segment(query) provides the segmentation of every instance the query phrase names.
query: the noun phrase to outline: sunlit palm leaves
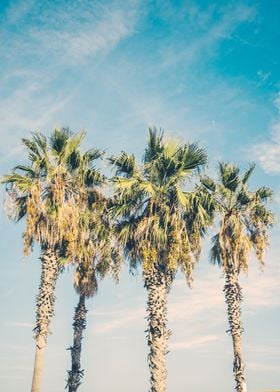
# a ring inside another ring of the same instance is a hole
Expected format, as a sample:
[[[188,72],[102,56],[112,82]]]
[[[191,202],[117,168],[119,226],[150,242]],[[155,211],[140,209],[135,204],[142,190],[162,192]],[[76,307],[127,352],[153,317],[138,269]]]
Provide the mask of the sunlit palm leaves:
[[[164,142],[162,130],[157,133],[156,129],[149,129],[148,145],[145,151],[142,167],[136,164],[135,157],[124,152],[120,156],[109,159],[115,165],[117,177],[113,177],[117,192],[113,214],[118,218],[117,231],[120,239],[125,246],[126,253],[133,266],[142,261],[145,268],[149,268],[150,264],[160,260],[163,265],[175,272],[179,266],[189,278],[194,260],[193,256],[199,246],[198,239],[210,221],[211,200],[206,201],[207,195],[200,190],[200,195],[195,191],[185,191],[184,187],[190,179],[190,175],[198,171],[206,162],[206,153],[195,144],[188,144],[181,146],[175,141]]]
[[[221,217],[220,229],[218,234],[213,239],[213,246],[211,252],[211,258],[213,262],[217,262],[225,268],[232,263],[236,269],[246,271],[248,267],[248,257],[251,250],[255,251],[259,261],[263,264],[263,259],[264,251],[268,244],[268,230],[271,226],[273,222],[273,215],[265,206],[266,201],[270,200],[272,195],[271,189],[264,187],[259,188],[254,192],[248,190],[248,181],[255,167],[251,165],[248,170],[242,175],[239,174],[239,170],[236,166],[226,163],[220,163],[219,167],[220,175],[220,181],[216,183],[208,177],[205,177],[201,180],[203,185],[209,192],[216,204],[216,207]]]
[[[224,290],[227,307],[230,330],[233,342],[234,359],[233,366],[237,392],[245,392],[246,388],[244,372],[244,366],[241,347],[241,336],[242,332],[241,315],[242,290],[238,281],[239,272],[248,270],[249,252],[254,251],[259,262],[263,264],[264,251],[268,244],[268,230],[271,226],[273,222],[273,215],[266,207],[266,202],[271,199],[272,191],[268,188],[262,187],[253,192],[248,190],[248,182],[254,170],[254,165],[251,165],[245,173],[241,175],[238,167],[229,163],[219,163],[219,181],[217,182],[208,177],[204,177],[201,181],[204,188],[212,199],[219,217],[219,231],[212,239],[212,246],[210,256],[212,262],[218,264],[223,268],[225,275],[225,283]]]

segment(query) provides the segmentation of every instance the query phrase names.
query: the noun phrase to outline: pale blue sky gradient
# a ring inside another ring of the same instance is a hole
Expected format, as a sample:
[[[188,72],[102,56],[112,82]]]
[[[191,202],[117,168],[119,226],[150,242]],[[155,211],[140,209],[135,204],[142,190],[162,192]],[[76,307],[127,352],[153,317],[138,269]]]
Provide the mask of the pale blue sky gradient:
[[[280,189],[280,55],[279,46],[280,4],[278,0],[240,1],[118,1],[59,1],[14,0],[1,2],[0,7],[0,128],[1,142],[0,153],[1,175],[25,159],[19,139],[37,128],[48,135],[55,126],[69,126],[74,132],[84,128],[87,132],[86,145],[105,149],[110,154],[125,149],[141,157],[145,144],[148,126],[153,125],[164,128],[167,134],[198,143],[207,149],[209,156],[209,172],[214,175],[218,160],[231,160],[244,168],[254,160],[257,165],[252,187],[263,185],[271,186],[275,193],[274,210],[279,217]],[[193,290],[189,289],[179,274],[170,295],[169,310],[169,325],[173,332],[170,342],[168,388],[169,392],[220,392],[233,390],[231,341],[225,332],[227,328],[221,271],[208,264],[209,237],[204,244],[201,260],[195,271]],[[124,268],[119,286],[108,280],[101,283],[98,295],[88,302],[89,312],[82,362],[85,372],[85,380],[80,392],[142,392],[148,388],[145,306],[146,294],[142,286],[141,274],[132,278]],[[16,225],[8,221],[2,208],[0,242],[1,252],[0,273],[1,328],[0,339],[0,389],[10,392],[29,391],[31,382],[34,350],[32,331],[40,270],[37,252],[24,260],[22,254],[22,223]],[[248,277],[241,277],[244,288],[244,354],[249,392],[262,392],[280,388],[279,294],[279,222],[272,231],[271,247],[266,257],[266,267],[262,273],[253,257]],[[66,349],[72,342],[71,325],[76,296],[72,287],[72,269],[63,274],[58,282],[56,311],[46,356],[43,392],[59,392],[63,390],[70,356]]]

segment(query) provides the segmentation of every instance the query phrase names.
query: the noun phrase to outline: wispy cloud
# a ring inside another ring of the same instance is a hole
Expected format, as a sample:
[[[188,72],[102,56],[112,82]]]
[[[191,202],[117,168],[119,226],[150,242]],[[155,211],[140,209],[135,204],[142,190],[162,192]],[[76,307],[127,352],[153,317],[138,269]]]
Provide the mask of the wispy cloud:
[[[259,162],[261,166],[266,173],[271,173],[276,174],[280,173],[280,93],[279,91],[274,101],[274,105],[277,111],[276,117],[271,126],[269,130],[269,140],[264,141],[254,145],[249,149],[255,160]]]
[[[137,12],[138,5],[136,1],[130,1],[120,6],[118,2],[103,3],[87,1],[77,3],[64,1],[58,2],[46,2],[42,8],[35,2],[29,1],[26,5],[22,2],[16,6],[12,6],[7,10],[5,23],[11,30],[1,32],[6,38],[6,52],[4,56],[6,60],[26,60],[32,55],[33,64],[36,59],[45,59],[51,68],[58,65],[81,64],[86,57],[93,55],[102,50],[110,49],[123,39],[133,33]],[[25,21],[25,29],[19,32],[11,28],[17,24]]]
[[[243,23],[252,21],[256,14],[256,8],[244,5],[237,4],[225,7],[211,6],[209,8],[203,9],[196,5],[189,6],[186,11],[187,21],[185,21],[186,31],[186,36],[190,35],[190,38],[193,38],[187,27],[192,26],[193,30],[199,28],[199,31],[195,39],[189,39],[190,43],[186,45],[183,45],[181,50],[170,48],[164,51],[163,67],[168,67],[174,64],[184,61],[185,64],[192,64],[198,62],[201,58],[205,59],[205,56],[210,57],[216,54],[219,44],[225,40],[231,40],[235,39],[234,33],[237,27]],[[220,15],[218,19],[214,16]]]
[[[134,0],[129,1],[122,5],[114,1],[104,3],[100,2],[85,1],[77,3],[64,1],[58,2],[45,2],[43,7],[34,1],[30,0],[25,2],[18,1],[10,5],[3,16],[0,31],[2,39],[0,54],[5,72],[1,75],[0,112],[1,119],[0,132],[1,137],[5,136],[5,143],[2,143],[0,152],[3,160],[7,160],[19,147],[19,138],[28,132],[37,129],[42,130],[47,127],[66,125],[62,123],[63,111],[76,94],[81,82],[79,78],[68,77],[68,73],[75,72],[83,73],[83,68],[91,65],[91,72],[120,42],[134,33],[138,15],[138,1]]]
[[[169,348],[173,350],[181,350],[197,348],[205,346],[214,341],[216,341],[220,339],[221,338],[217,335],[204,335],[206,336],[201,336],[188,340],[174,341],[169,344]]]
[[[113,312],[109,311],[109,312],[102,314],[105,320],[101,322],[97,322],[97,325],[92,329],[92,333],[101,334],[105,334],[110,333],[113,331],[118,330],[130,324],[137,322],[137,320],[143,320],[145,316],[145,309],[129,309],[125,310],[121,310],[118,312]]]
[[[180,342],[172,342],[172,347],[183,346],[188,347],[188,345],[203,343],[205,338],[205,344],[218,335],[210,333],[218,328],[220,331],[224,330],[227,323],[226,308],[223,290],[224,281],[221,270],[217,268],[209,266],[205,266],[200,272],[199,276],[195,278],[193,288],[189,289],[184,279],[177,279],[174,283],[168,301],[168,325],[171,330],[175,329],[180,338]],[[270,262],[262,272],[256,264],[252,264],[248,276],[241,276],[240,281],[243,288],[244,298],[243,309],[245,318],[247,314],[257,314],[265,310],[279,308],[279,301],[280,289],[275,276],[279,274],[279,270],[277,262],[277,255],[268,255]],[[145,308],[145,293],[141,300],[143,306],[116,310],[110,308],[106,311],[94,311],[88,313],[94,317],[95,322],[92,331],[95,334],[107,334],[113,331],[119,331],[126,326],[141,322],[145,324],[144,318],[147,316]]]

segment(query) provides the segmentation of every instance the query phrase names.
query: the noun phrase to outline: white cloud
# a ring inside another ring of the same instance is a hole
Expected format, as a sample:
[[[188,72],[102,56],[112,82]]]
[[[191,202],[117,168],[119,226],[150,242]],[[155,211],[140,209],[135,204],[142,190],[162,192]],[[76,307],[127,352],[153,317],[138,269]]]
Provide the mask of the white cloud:
[[[276,97],[274,101],[275,108],[277,109],[277,115],[269,130],[270,135],[268,141],[266,141],[256,144],[249,149],[252,154],[254,159],[258,161],[263,169],[267,173],[272,173],[276,174],[280,173],[280,91]]]

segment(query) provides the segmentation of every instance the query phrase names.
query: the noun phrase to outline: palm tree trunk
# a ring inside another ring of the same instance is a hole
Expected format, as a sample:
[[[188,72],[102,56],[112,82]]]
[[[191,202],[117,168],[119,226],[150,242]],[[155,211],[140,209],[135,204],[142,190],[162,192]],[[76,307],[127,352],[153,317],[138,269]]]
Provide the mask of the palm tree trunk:
[[[84,374],[84,370],[81,369],[81,355],[82,347],[83,331],[86,327],[86,318],[87,310],[85,304],[85,295],[80,294],[79,301],[75,309],[73,327],[74,331],[73,346],[69,348],[71,352],[71,357],[72,365],[71,370],[68,371],[68,379],[66,387],[69,392],[76,392],[81,383],[81,380]]]
[[[166,392],[167,374],[166,362],[167,348],[167,342],[171,333],[167,328],[167,297],[172,280],[171,275],[158,265],[151,267],[149,271],[144,271],[144,285],[147,290],[148,296],[147,304],[148,322],[148,328],[147,332],[148,344],[150,351],[148,355],[148,362],[150,370],[150,381],[151,387],[150,392]]]
[[[59,262],[59,258],[56,252],[52,249],[47,249],[42,252],[41,259],[41,279],[36,304],[37,308],[36,317],[36,325],[34,329],[35,333],[36,347],[33,376],[31,392],[40,392],[41,386],[43,363],[44,352],[47,341],[47,337],[50,331],[49,328],[51,319],[54,314],[54,306],[55,298],[54,293],[56,284],[60,269]]]
[[[244,372],[244,365],[242,357],[241,346],[241,337],[243,330],[241,322],[241,310],[242,294],[242,290],[238,282],[238,275],[237,271],[231,270],[226,272],[226,282],[224,287],[225,299],[227,305],[227,309],[229,324],[230,328],[228,332],[230,332],[232,337],[234,354],[233,371],[235,379],[236,384],[235,388],[237,392],[246,392],[247,388],[246,387]]]

